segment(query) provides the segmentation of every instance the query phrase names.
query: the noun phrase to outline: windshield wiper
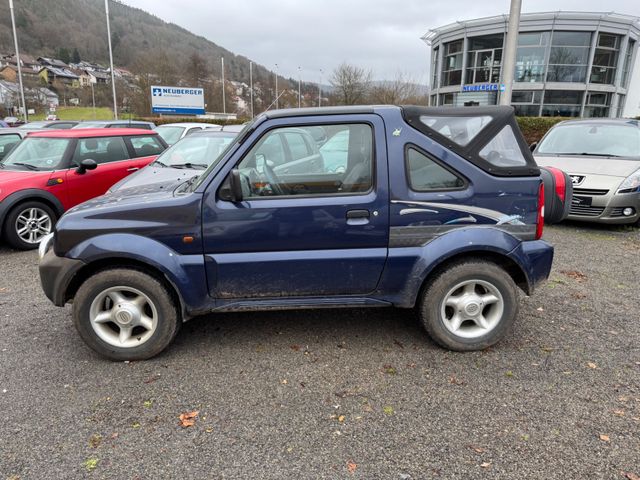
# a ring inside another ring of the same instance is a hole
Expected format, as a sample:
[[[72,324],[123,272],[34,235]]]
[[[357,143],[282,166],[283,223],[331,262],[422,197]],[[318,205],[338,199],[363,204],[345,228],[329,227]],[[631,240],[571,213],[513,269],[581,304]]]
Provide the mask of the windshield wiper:
[[[14,162],[9,165],[23,166],[30,170],[34,171],[38,171],[41,170],[37,167],[33,165],[25,163],[19,162]]]
[[[605,153],[600,154],[596,153],[583,152],[581,153],[574,152],[570,152],[568,153],[558,153],[557,155],[582,156],[586,156],[607,157],[620,157],[620,155],[611,154]]]
[[[157,166],[163,167],[167,167],[167,165],[162,162],[158,160],[157,160],[153,162],[152,165]]]
[[[177,164],[171,165],[172,168],[185,169],[183,168],[189,169],[193,169],[198,168],[205,169],[209,166],[207,164],[195,163],[184,163],[182,164]]]

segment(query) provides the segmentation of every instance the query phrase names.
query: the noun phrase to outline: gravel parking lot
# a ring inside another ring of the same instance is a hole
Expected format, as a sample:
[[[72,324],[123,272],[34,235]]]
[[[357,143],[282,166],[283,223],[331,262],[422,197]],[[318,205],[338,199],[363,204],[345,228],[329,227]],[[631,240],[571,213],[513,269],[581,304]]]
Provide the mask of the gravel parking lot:
[[[187,322],[171,349],[156,359],[137,363],[113,363],[100,359],[85,346],[71,325],[70,310],[52,307],[39,288],[36,252],[0,251],[0,479],[101,478],[136,479],[173,478],[365,478],[369,479],[488,478],[636,478],[640,473],[640,313],[637,281],[640,270],[640,233],[630,228],[566,225],[546,229],[545,238],[556,246],[556,260],[550,281],[531,298],[522,298],[519,322],[505,341],[484,352],[461,354],[444,351],[430,341],[410,312],[395,310],[345,310],[219,315]],[[181,427],[180,413],[198,411],[193,427]]]

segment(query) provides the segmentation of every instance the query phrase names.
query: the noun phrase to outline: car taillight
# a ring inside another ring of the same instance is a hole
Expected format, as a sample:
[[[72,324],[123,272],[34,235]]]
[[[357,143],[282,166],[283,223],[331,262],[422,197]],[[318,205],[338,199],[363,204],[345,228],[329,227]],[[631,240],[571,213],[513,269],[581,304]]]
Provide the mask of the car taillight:
[[[538,214],[536,228],[536,234],[535,239],[538,240],[542,237],[544,225],[544,207],[545,203],[544,192],[544,184],[542,181],[539,186],[538,199]]]
[[[552,174],[554,178],[555,182],[555,190],[557,195],[563,203],[565,202],[566,190],[566,185],[564,172],[556,168],[552,167],[546,167]]]

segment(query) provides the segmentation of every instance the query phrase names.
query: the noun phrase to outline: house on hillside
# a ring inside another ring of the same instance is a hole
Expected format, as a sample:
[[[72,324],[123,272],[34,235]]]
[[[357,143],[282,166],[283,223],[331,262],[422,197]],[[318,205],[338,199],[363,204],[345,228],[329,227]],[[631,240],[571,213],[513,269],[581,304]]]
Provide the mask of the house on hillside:
[[[59,82],[71,88],[80,88],[80,77],[69,69],[52,67],[44,67],[40,70],[39,75],[48,86],[53,86],[54,82]]]
[[[0,69],[0,78],[12,82],[18,82],[18,71],[16,66],[10,65],[6,65]],[[32,70],[28,68],[24,68],[22,71],[23,79],[38,79],[39,76],[37,71]]]
[[[45,105],[49,107],[59,107],[59,98],[57,94],[51,90],[42,86],[41,88],[35,89],[35,93],[41,105]]]
[[[20,65],[24,72],[28,70],[37,72],[41,66],[37,60],[33,57],[29,55],[25,54],[20,54]],[[1,56],[0,57],[0,66],[12,66],[17,69],[17,63],[15,54],[6,54]]]
[[[52,67],[62,69],[68,69],[69,65],[62,61],[57,59],[45,57],[38,57],[37,61],[41,66],[46,67]]]
[[[4,110],[10,111],[14,105],[17,105],[19,96],[19,88],[18,84],[4,80],[0,80],[0,105],[6,109]]]

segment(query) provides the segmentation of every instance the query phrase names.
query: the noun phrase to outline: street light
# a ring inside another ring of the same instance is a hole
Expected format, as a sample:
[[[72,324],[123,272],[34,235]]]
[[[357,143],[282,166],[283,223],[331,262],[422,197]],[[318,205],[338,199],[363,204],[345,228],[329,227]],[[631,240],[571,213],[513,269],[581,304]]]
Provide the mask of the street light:
[[[511,0],[508,28],[505,45],[503,75],[504,90],[500,95],[499,105],[511,105],[512,93],[514,80],[516,56],[521,7],[522,0]]]
[[[278,86],[278,65],[276,62],[275,67],[276,67],[275,76],[275,97],[276,109],[280,108],[279,107],[279,103]]]
[[[299,65],[298,70],[298,108],[301,108],[301,68]]]
[[[12,25],[16,57],[17,68],[18,70],[19,84],[22,104],[23,116],[25,123],[28,121],[28,115],[26,107],[23,84],[21,65],[21,62],[19,52],[17,36],[15,21],[14,12],[13,0],[9,0]]]
[[[108,1],[110,0],[105,0],[105,7],[107,28],[108,38],[108,44],[110,60],[110,68],[111,72],[113,101],[114,119],[118,121],[117,100],[116,93],[115,76],[113,60],[112,45],[110,27],[109,12],[109,8]]]
[[[224,66],[224,57],[221,57],[221,71],[222,91],[222,92],[223,113],[226,114],[226,102],[225,87]]]
[[[322,84],[323,71],[324,70],[320,69],[320,79],[318,85],[318,107],[321,107],[322,89],[321,83]]]
[[[250,62],[250,108],[251,116],[253,119],[254,115],[254,102],[253,81],[253,62]]]

